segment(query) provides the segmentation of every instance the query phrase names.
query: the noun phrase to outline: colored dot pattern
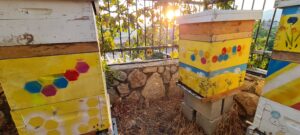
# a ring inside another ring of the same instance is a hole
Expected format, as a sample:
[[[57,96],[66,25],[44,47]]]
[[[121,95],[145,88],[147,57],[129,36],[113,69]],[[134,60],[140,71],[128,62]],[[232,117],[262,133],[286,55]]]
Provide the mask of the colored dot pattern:
[[[90,130],[97,130],[103,126],[100,121],[99,117],[101,114],[99,108],[99,107],[101,103],[99,99],[97,98],[90,98],[86,100],[85,105],[87,107],[88,107],[87,113],[88,115],[88,120],[86,122],[82,123],[77,127],[77,131],[81,134],[85,133]]]
[[[191,56],[191,60],[194,61],[196,60],[196,57],[193,53]]]
[[[31,118],[28,123],[28,124],[34,128],[38,128],[42,126],[44,123],[44,119],[41,117],[38,116]]]
[[[193,54],[190,55],[190,59],[195,62],[197,58],[196,57],[199,53],[200,58],[201,59],[196,61],[198,61],[199,61],[203,64],[206,64],[210,62],[211,61],[212,63],[223,62],[228,61],[231,57],[231,55],[236,55],[238,52],[238,56],[242,56],[242,51],[243,47],[240,45],[236,45],[228,47],[227,48],[225,47],[220,50],[220,54],[216,55],[209,55],[211,54],[207,51],[199,50],[195,50],[194,49]]]
[[[45,86],[42,91],[42,95],[43,94],[48,97],[48,96],[52,96],[56,95],[57,89],[52,85],[47,85],[49,86]]]
[[[48,120],[48,122],[47,120],[44,127],[48,130],[55,129],[58,127],[58,122],[54,120]]]
[[[30,81],[25,83],[24,88],[27,91],[31,94],[36,94],[40,93],[47,97],[55,96],[56,95],[58,90],[63,89],[68,87],[69,83],[69,81],[74,81],[78,80],[79,76],[83,73],[87,73],[90,68],[90,66],[85,62],[81,60],[82,61],[78,61],[75,66],[75,69],[70,69],[66,70],[66,72],[59,76],[55,76],[55,78],[52,83],[53,84],[43,86],[41,82],[39,81]]]
[[[76,81],[78,79],[79,75],[79,74],[76,70],[70,69],[71,70],[67,70],[64,75],[67,80],[72,81]]]
[[[68,80],[67,79],[63,77],[58,77],[60,78],[55,79],[53,83],[55,87],[56,86],[58,88],[62,89],[67,87],[68,85]]]
[[[30,81],[32,82],[27,82],[24,87],[25,90],[31,93],[39,93],[41,91],[42,87],[42,85],[37,81]]]
[[[80,62],[77,62],[76,67],[75,67],[78,72],[81,73],[85,73],[89,70],[89,66],[86,62],[82,61],[78,61]]]

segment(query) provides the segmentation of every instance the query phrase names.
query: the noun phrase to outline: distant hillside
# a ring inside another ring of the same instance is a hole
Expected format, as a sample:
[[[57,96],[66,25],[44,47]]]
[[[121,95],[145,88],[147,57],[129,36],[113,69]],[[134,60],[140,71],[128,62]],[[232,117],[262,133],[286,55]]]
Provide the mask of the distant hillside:
[[[273,16],[274,10],[267,10],[263,12],[263,16],[262,19],[265,20],[271,20]],[[280,19],[282,11],[281,9],[278,9],[275,17],[275,21],[280,21]]]

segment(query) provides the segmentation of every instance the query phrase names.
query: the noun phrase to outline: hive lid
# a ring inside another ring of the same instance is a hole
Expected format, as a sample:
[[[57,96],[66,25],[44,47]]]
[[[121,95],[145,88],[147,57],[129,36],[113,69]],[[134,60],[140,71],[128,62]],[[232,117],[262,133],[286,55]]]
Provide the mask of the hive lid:
[[[261,19],[262,15],[262,11],[260,10],[209,10],[195,14],[187,15],[179,17],[178,16],[177,23],[178,24],[182,24],[197,23],[210,22],[227,21],[246,20],[254,20]]]
[[[299,5],[300,7],[300,0],[276,0],[275,3],[275,7],[281,8],[286,7],[295,6]]]

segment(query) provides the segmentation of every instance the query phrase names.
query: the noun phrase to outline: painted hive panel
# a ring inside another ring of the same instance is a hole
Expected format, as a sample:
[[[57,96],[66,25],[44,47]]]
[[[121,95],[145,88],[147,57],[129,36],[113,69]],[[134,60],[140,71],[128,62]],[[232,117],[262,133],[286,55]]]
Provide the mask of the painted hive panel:
[[[181,24],[179,27],[180,35],[187,35],[185,34],[192,35],[217,35],[228,34],[244,32],[252,32],[255,20],[245,20],[243,21],[231,21],[213,22],[198,23],[188,24]]]
[[[264,88],[263,89],[263,97],[267,98],[271,100],[287,106],[289,106],[295,109],[300,110],[300,94],[299,90],[300,86],[300,64],[285,61],[275,60],[271,60],[269,66],[268,72]]]
[[[102,70],[100,65],[99,54],[95,52],[96,53],[87,53],[67,55],[48,56],[40,57],[26,58],[14,59],[0,60],[0,81],[10,106],[14,110],[54,103],[68,100],[100,95],[105,95],[105,85],[102,79]]]
[[[104,95],[100,96],[87,97],[64,102],[60,102],[48,105],[14,111],[12,111],[12,116],[15,122],[17,128],[20,135],[39,135],[43,134],[54,135],[71,135],[87,133],[93,131],[99,130],[108,129],[110,125],[110,120],[109,116],[108,107],[106,104],[106,99]]]
[[[280,21],[280,25],[277,33],[274,46],[274,50],[281,51],[293,52],[300,53],[300,6],[294,6],[292,7],[288,7],[283,9],[282,16]]]
[[[235,89],[235,88],[239,87],[243,84],[245,75],[246,73],[247,64],[244,64],[223,69],[214,71],[212,72],[207,72],[190,66],[183,63],[180,63],[179,68],[180,81],[187,86],[197,93],[204,97],[208,97],[226,92],[228,92]]]
[[[183,63],[204,71],[206,72],[210,72],[227,68],[247,63],[249,55],[250,49],[251,38],[244,38],[246,39],[227,40],[229,41],[219,42],[215,42],[211,43],[207,42],[201,42],[185,40],[180,40],[179,43],[179,61]]]
[[[275,135],[299,135],[300,129],[300,122],[299,124],[300,115],[299,111],[296,110],[268,99],[264,98],[265,97],[260,97],[256,113],[254,120],[254,125],[260,129],[260,131]]]
[[[1,19],[0,27],[1,31],[6,31],[4,32],[0,32],[0,46],[24,45],[29,44],[50,44],[57,43],[80,42],[85,42],[96,41],[96,33],[94,19],[93,7],[91,3],[87,1],[54,1],[42,1],[29,0],[25,1],[0,1],[1,8],[0,9],[0,21]]]
[[[180,69],[179,67],[180,80],[181,82],[202,96],[207,97],[231,91],[238,87],[242,85],[246,72],[247,65],[250,49],[251,38],[245,38],[243,39],[230,40],[222,42],[215,42],[211,43],[207,42],[201,42],[185,40],[180,40],[179,45],[180,50],[179,53]]]

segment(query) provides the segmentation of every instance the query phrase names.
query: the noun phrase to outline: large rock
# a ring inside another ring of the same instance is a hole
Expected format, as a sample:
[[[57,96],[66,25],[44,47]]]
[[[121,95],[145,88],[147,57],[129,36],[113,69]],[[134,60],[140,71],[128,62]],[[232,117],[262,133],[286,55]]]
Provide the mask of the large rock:
[[[114,71],[113,73],[113,77],[118,80],[124,82],[127,78],[127,74],[123,71]]]
[[[170,70],[172,74],[176,73],[177,69],[177,66],[173,65],[174,66],[171,66]]]
[[[126,96],[130,93],[129,88],[127,83],[125,84],[126,83],[121,83],[117,88],[120,95],[122,97]]]
[[[120,98],[115,88],[113,87],[111,87],[107,89],[110,99],[110,103],[113,104],[117,102]]]
[[[179,73],[177,71],[176,73],[172,75],[172,77],[170,81],[168,92],[168,96],[171,97],[178,97],[183,96],[183,92],[176,84],[177,80],[178,82],[179,77]]]
[[[168,68],[167,66],[163,74],[163,82],[165,83],[169,83],[171,78],[171,74],[169,66]]]
[[[119,81],[118,81],[114,79],[112,79],[114,80],[110,82],[112,83],[108,85],[114,87],[115,87],[119,85],[120,84]]]
[[[130,83],[131,88],[138,88],[144,86],[147,80],[147,76],[142,72],[137,69],[133,70],[130,74],[129,73],[128,80]]]
[[[142,91],[142,96],[143,96],[147,99],[157,99],[161,98],[165,96],[165,88],[162,80],[160,74],[156,73],[154,73],[148,80],[146,84],[146,85]]]
[[[234,98],[243,109],[244,110],[245,110],[248,116],[254,116],[254,115],[256,111],[257,106],[259,98],[256,94],[254,94],[246,92],[241,92],[237,94],[234,97]]]
[[[157,71],[157,67],[147,67],[143,69],[143,72],[146,73],[152,73]]]
[[[132,91],[128,97],[126,99],[130,100],[131,101],[138,101],[140,98],[140,94],[136,91]]]
[[[162,67],[158,67],[158,73],[163,73],[165,68],[163,67],[165,66],[160,66]]]

